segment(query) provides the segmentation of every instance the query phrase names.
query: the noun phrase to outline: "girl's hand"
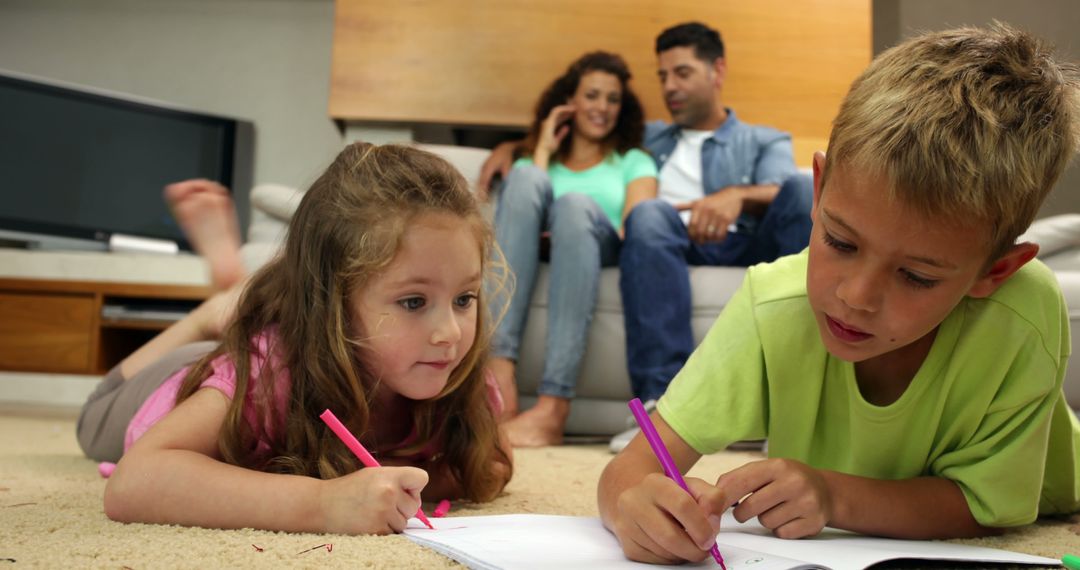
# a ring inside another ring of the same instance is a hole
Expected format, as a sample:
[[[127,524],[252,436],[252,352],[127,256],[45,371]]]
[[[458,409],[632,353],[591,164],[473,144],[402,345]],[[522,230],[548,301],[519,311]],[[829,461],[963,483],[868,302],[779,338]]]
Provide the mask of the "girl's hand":
[[[640,562],[670,564],[701,561],[707,557],[720,527],[720,516],[728,502],[717,488],[697,478],[685,478],[693,494],[688,493],[663,474],[653,473],[645,477],[640,484],[625,490],[617,500],[617,512],[612,529],[618,539],[627,558]]]
[[[733,512],[735,519],[742,523],[756,516],[763,527],[771,529],[776,537],[794,539],[816,535],[830,522],[833,510],[833,501],[824,477],[819,471],[803,463],[788,459],[768,459],[747,464],[722,475],[715,485],[728,496],[737,498],[751,494],[737,505]]]
[[[351,474],[325,481],[320,498],[320,509],[324,519],[325,532],[350,535],[363,534],[388,534],[400,532],[405,528],[408,520],[415,515],[421,504],[420,493],[429,480],[426,471],[412,467],[378,467],[365,468]]]
[[[571,126],[568,121],[577,109],[573,104],[565,104],[554,107],[542,124],[533,159],[534,164],[541,168],[546,169],[552,154],[557,151],[562,141],[570,131]]]

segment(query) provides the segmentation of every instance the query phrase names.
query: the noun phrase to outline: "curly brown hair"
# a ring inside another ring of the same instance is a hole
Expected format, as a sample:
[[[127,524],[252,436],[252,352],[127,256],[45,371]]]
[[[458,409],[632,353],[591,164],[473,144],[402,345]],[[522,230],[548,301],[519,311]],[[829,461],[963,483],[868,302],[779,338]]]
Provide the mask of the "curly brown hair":
[[[618,78],[622,89],[621,104],[615,127],[604,142],[619,153],[624,153],[641,145],[644,127],[644,111],[639,99],[629,85],[632,76],[626,63],[619,55],[602,51],[593,51],[582,56],[572,63],[562,75],[557,78],[544,90],[535,107],[534,119],[529,132],[521,149],[525,156],[531,156],[537,144],[543,123],[554,107],[565,104],[576,92],[582,77],[590,72],[599,71],[611,74]],[[552,159],[558,160],[566,156],[570,149],[571,137],[566,136]]]
[[[361,289],[394,259],[404,234],[418,217],[432,212],[458,216],[475,234],[485,277],[491,282],[502,283],[491,230],[463,176],[441,157],[412,147],[355,143],[345,148],[305,194],[290,222],[283,253],[255,274],[240,299],[235,320],[226,331],[221,346],[192,367],[177,396],[178,403],[192,395],[211,371],[211,360],[226,354],[236,369],[236,390],[220,432],[219,447],[224,462],[269,472],[332,478],[360,469],[358,461],[317,416],[329,408],[361,439],[372,430],[369,421],[377,378],[365,364],[366,345],[352,333],[349,293]],[[487,358],[491,320],[487,314],[490,286],[479,292],[476,340],[437,397],[412,404],[414,444],[405,448],[371,450],[386,457],[411,458],[435,442],[441,453],[419,468],[446,470],[468,500],[483,501],[494,499],[509,480],[512,470],[508,452],[500,447],[496,419],[489,405],[483,366]],[[268,349],[292,377],[288,393],[278,396],[270,357],[260,369],[252,370],[252,355],[258,350],[253,339],[273,330],[276,344]],[[271,439],[266,426],[283,426]],[[270,450],[260,450],[255,443],[269,440]],[[249,417],[259,418],[261,426],[250,426]]]

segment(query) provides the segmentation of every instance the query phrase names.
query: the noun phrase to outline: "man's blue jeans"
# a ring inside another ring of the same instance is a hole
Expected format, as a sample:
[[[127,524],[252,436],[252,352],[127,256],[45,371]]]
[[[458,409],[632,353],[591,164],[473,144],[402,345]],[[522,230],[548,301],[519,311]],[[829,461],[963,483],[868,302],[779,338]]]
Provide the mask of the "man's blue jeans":
[[[549,293],[544,366],[538,393],[563,398],[573,398],[597,297],[601,266],[614,266],[618,262],[620,239],[617,232],[598,204],[591,197],[578,193],[568,193],[555,200],[547,172],[532,165],[513,168],[501,192],[495,220],[496,239],[517,282],[506,313],[494,332],[492,355],[516,361],[539,268],[541,232],[550,231]]]
[[[627,340],[628,369],[634,394],[644,401],[659,398],[695,348],[691,325],[691,295],[688,265],[748,266],[800,251],[808,245],[811,226],[812,180],[803,173],[787,180],[752,232],[731,234],[721,243],[698,244],[691,241],[686,228],[675,209],[668,203],[658,199],[637,204],[626,220],[626,236],[620,258],[620,282]]]

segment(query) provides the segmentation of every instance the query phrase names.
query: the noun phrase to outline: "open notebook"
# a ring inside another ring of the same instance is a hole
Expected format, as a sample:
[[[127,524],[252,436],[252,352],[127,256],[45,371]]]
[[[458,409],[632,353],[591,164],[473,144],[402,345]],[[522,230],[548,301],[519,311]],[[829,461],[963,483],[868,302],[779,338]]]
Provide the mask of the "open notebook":
[[[517,569],[586,568],[590,570],[613,570],[625,568],[665,568],[661,566],[639,564],[626,560],[615,537],[604,528],[598,518],[548,515],[499,515],[437,519],[434,524],[438,530],[430,530],[414,519],[404,533],[408,538],[475,569]],[[873,538],[828,528],[814,539],[784,540],[776,538],[753,520],[741,525],[729,514],[725,514],[717,543],[729,570],[768,570],[813,568],[861,570],[879,562],[904,559],[1026,564],[1045,566],[1061,566],[1057,560],[999,550],[932,541],[909,541]],[[710,557],[701,563],[670,568],[719,567]]]

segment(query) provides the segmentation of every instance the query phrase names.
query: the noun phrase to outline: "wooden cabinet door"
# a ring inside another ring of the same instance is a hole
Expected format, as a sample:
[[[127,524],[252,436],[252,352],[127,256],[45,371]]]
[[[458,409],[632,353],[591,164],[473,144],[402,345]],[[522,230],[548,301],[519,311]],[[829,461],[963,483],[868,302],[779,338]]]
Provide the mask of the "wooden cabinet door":
[[[93,363],[97,305],[93,294],[41,294],[3,291],[0,295],[0,369],[43,372],[90,373]]]

